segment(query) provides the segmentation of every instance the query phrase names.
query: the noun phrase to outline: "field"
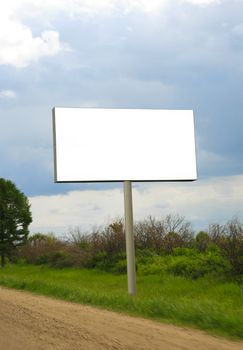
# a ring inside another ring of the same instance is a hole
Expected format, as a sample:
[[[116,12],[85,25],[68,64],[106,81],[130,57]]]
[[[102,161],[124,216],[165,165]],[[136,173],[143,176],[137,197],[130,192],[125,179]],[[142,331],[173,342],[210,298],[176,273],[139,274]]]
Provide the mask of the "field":
[[[136,297],[127,296],[127,283],[125,275],[118,275],[94,270],[69,268],[57,269],[42,266],[20,265],[10,265],[0,271],[0,284],[7,287],[20,289],[57,298],[107,309],[158,320],[162,322],[172,323],[178,325],[185,325],[205,330],[210,333],[236,339],[243,339],[243,291],[241,286],[235,283],[207,276],[193,280],[169,274],[137,275],[137,281],[138,293]]]

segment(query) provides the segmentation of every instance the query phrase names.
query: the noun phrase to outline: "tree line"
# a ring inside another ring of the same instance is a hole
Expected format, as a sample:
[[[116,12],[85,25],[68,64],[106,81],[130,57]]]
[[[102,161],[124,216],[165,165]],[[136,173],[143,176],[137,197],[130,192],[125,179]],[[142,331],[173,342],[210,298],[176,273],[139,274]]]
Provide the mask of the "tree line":
[[[236,276],[243,275],[243,225],[238,218],[231,219],[224,225],[214,224],[210,225],[207,231],[201,231],[194,235],[189,222],[179,215],[168,215],[163,219],[159,220],[151,216],[142,221],[135,223],[134,228],[137,267],[144,265],[141,269],[146,270],[145,265],[149,265],[158,272],[162,265],[170,262],[168,269],[178,274],[199,277],[209,271],[217,270]],[[117,219],[104,228],[96,229],[89,233],[83,232],[78,228],[72,229],[65,238],[60,239],[52,234],[37,233],[29,237],[25,244],[17,249],[15,258],[31,264],[47,265],[59,268],[66,267],[89,268],[97,268],[107,271],[126,273],[125,229],[123,219]],[[173,261],[167,257],[173,257]]]
[[[78,227],[70,230],[64,238],[57,237],[53,234],[36,233],[29,236],[28,227],[32,220],[29,202],[26,196],[9,180],[0,179],[0,244],[1,264],[3,268],[7,259],[13,262],[21,261],[26,263],[48,265],[55,267],[99,268],[107,271],[126,272],[125,232],[123,219],[119,218],[102,228],[97,228],[89,232],[82,232]],[[209,225],[207,230],[194,233],[190,222],[178,214],[170,214],[161,219],[149,216],[145,219],[134,224],[134,229],[137,266],[144,270],[151,265],[151,271],[157,271],[165,266],[174,273],[185,275],[200,276],[206,272],[220,269],[225,272],[238,276],[243,275],[243,225],[239,218],[235,217],[223,225],[217,223]]]

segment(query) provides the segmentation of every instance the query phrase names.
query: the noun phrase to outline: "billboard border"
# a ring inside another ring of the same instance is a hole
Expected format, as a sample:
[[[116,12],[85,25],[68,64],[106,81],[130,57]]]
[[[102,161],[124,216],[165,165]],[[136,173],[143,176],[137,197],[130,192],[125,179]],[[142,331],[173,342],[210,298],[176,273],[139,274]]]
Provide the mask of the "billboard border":
[[[175,111],[192,111],[193,117],[194,146],[195,162],[195,169],[196,177],[192,179],[185,179],[151,180],[132,179],[106,180],[58,180],[57,175],[57,154],[56,131],[56,122],[55,109],[94,109],[125,110],[154,110],[158,111],[160,110],[167,111],[171,111],[171,109],[165,108],[140,108],[134,107],[132,108],[128,107],[122,108],[124,107],[94,107],[90,106],[72,107],[55,106],[52,108],[53,130],[53,142],[54,164],[54,183],[62,183],[66,184],[71,183],[86,183],[84,184],[91,183],[122,183],[127,180],[128,181],[139,183],[138,182],[144,183],[175,182],[193,182],[198,180],[198,160],[196,156],[197,152],[196,131],[195,124],[194,109],[172,109]]]

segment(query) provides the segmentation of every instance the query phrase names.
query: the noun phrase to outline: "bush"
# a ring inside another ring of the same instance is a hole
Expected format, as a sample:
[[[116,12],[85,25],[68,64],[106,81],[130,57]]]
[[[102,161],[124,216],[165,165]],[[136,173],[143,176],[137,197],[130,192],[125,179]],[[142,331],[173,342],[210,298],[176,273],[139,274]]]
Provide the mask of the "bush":
[[[152,257],[157,256],[159,256],[153,250],[149,249],[137,249],[136,252],[136,260],[138,264],[144,264],[148,262]]]
[[[73,266],[73,257],[66,252],[62,251],[58,251],[58,252],[51,254],[50,259],[50,265],[51,267],[60,268],[70,267]]]
[[[50,267],[59,268],[69,267],[73,266],[73,257],[67,253],[63,251],[59,251],[47,254],[46,254],[39,256],[36,260],[36,264],[41,265],[49,265]]]
[[[89,260],[87,262],[85,267],[90,268],[95,268],[107,271],[110,271],[112,268],[114,264],[114,262],[111,256],[105,252],[99,252],[94,255],[91,255]]]
[[[138,222],[134,226],[136,249],[136,263],[141,274],[160,274],[166,272],[190,278],[197,278],[209,273],[224,273],[228,279],[230,273],[235,277],[243,275],[243,224],[237,219],[233,219],[225,225],[212,224],[207,232],[202,230],[194,237],[189,223],[185,222],[184,218],[177,215],[167,215],[164,219],[160,220],[150,217],[142,222]],[[78,228],[70,232],[70,238],[65,240],[57,238],[51,233],[47,234],[37,233],[31,236],[26,244],[16,249],[16,254],[10,262],[22,260],[32,264],[47,264],[54,267],[63,267],[67,266],[93,268],[120,273],[124,273],[126,269],[125,236],[123,220],[117,219],[102,229],[96,229],[89,233],[82,233]]]
[[[178,276],[189,277],[193,279],[196,279],[205,275],[207,271],[207,266],[204,265],[201,260],[197,258],[193,258],[185,256],[178,256],[178,257],[174,259],[168,269],[168,271]]]
[[[50,261],[50,256],[48,254],[44,254],[39,256],[35,259],[37,260],[35,261],[37,265],[41,265],[48,264]]]
[[[198,254],[197,253],[194,249],[190,248],[174,248],[172,252],[173,256],[184,256],[191,257],[196,255],[194,254]]]
[[[162,274],[166,272],[171,273],[175,275],[184,277],[189,278],[196,279],[210,273],[224,274],[230,271],[230,265],[228,261],[220,255],[218,251],[214,252],[210,251],[206,253],[198,253],[195,249],[183,248],[177,248],[173,250],[173,255],[158,256],[155,255],[146,259],[139,261],[138,267],[138,271],[142,274],[146,275],[155,274]]]
[[[122,259],[124,260],[118,260],[115,264],[112,270],[112,272],[120,274],[124,274],[127,273],[127,263],[126,259]]]
[[[196,235],[195,240],[195,246],[199,252],[205,252],[207,249],[210,243],[210,238],[207,232],[201,231]]]
[[[169,266],[168,267],[167,271],[179,276],[195,279],[202,277],[206,274],[211,273],[216,273],[218,274],[227,272],[230,268],[230,266],[226,259],[225,259],[220,255],[216,254],[212,252],[209,252],[205,254],[200,253],[189,256],[177,256],[173,257]]]
[[[171,256],[158,256],[158,255],[150,258],[144,263],[139,263],[138,266],[138,270],[141,274],[145,275],[162,274],[165,272],[166,272],[168,265],[171,260]]]

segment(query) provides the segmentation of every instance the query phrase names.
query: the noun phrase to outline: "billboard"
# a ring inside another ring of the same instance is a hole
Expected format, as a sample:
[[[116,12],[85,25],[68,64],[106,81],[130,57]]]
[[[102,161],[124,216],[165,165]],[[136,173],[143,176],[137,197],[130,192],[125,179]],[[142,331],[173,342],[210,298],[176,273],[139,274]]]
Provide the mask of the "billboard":
[[[53,112],[53,129],[54,151],[55,182],[107,182],[128,180],[133,181],[192,181],[197,179],[194,122],[193,110],[128,109],[84,108],[66,108],[54,107]]]

